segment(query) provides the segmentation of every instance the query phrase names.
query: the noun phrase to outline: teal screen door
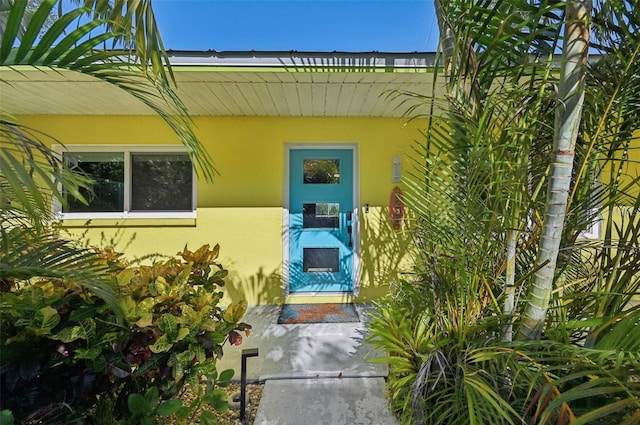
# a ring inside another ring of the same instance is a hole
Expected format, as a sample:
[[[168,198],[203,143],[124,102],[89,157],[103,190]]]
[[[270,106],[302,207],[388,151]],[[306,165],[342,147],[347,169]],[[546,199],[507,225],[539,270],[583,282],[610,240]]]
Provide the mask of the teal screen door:
[[[289,288],[290,292],[349,292],[353,290],[353,153],[352,149],[290,149],[289,174]]]

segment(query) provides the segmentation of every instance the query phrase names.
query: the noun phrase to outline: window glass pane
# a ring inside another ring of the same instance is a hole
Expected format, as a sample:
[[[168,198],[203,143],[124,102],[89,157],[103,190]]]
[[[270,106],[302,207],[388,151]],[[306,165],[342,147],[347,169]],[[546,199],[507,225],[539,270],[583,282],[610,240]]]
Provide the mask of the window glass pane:
[[[63,212],[122,212],[124,208],[124,154],[120,152],[109,153],[89,152],[64,152],[63,157],[72,170],[81,172],[90,176],[93,180],[92,191],[85,189],[80,190],[81,195],[90,202],[87,206],[69,194],[65,194],[67,205],[63,206]]]
[[[305,203],[303,206],[303,228],[339,228],[339,216],[340,208],[339,203]]]
[[[339,248],[303,248],[303,272],[339,272]]]
[[[340,184],[340,160],[336,159],[305,159],[303,162],[303,170],[304,184]]]
[[[192,167],[191,162],[187,154],[171,153],[141,154],[132,154],[132,192],[131,197],[132,211],[192,211]]]

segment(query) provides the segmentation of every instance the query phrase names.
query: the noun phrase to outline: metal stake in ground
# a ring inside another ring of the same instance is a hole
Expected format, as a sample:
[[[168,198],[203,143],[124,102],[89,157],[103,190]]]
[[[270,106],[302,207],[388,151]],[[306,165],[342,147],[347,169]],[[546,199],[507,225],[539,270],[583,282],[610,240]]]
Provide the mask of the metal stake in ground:
[[[240,400],[240,410],[239,417],[240,421],[243,421],[245,417],[246,399],[246,366],[247,358],[252,357],[257,357],[259,353],[258,348],[244,349],[241,354],[241,377]]]

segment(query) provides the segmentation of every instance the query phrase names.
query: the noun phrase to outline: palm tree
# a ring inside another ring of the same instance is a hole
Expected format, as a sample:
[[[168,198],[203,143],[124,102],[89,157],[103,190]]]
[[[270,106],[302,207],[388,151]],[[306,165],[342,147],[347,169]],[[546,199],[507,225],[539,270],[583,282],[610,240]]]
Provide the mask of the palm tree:
[[[591,14],[591,0],[568,0],[565,7],[565,33],[563,44],[559,82],[558,104],[555,121],[553,155],[541,236],[536,262],[537,268],[536,277],[532,285],[520,332],[521,337],[532,339],[538,339],[544,326],[556,272],[558,256],[567,208],[569,204],[569,197],[575,153],[575,146],[578,135],[582,110],[588,55],[590,28],[589,21]]]
[[[585,32],[577,43],[560,33],[570,15],[555,2],[450,0],[435,2],[446,39],[442,43],[447,102],[423,98],[434,106],[422,142],[416,145],[414,173],[406,181],[408,202],[417,217],[413,227],[416,242],[415,281],[403,282],[388,303],[382,305],[372,324],[374,343],[389,350],[390,385],[395,405],[407,423],[601,423],[614,418],[622,423],[635,423],[640,419],[639,384],[627,377],[640,374],[636,362],[639,309],[627,307],[630,299],[640,291],[640,251],[637,246],[640,224],[637,177],[632,175],[630,150],[637,141],[640,103],[639,17],[631,1],[597,4],[592,15],[595,36],[590,48],[607,54],[592,64],[578,61],[576,72],[558,71],[555,64],[561,50],[577,45],[577,57],[585,59]],[[562,227],[555,237],[558,251],[549,258],[541,258],[541,246],[550,223],[548,192],[557,190],[553,158],[570,150],[575,145],[564,184],[566,199],[559,207]],[[579,239],[581,232],[599,222],[605,230],[603,241]],[[534,290],[535,274],[553,261],[551,282]],[[540,298],[542,315],[528,322],[532,295]],[[556,144],[562,127],[568,128],[569,149]],[[586,85],[585,108],[581,110],[580,85]],[[510,325],[516,326],[518,339],[510,343]],[[570,110],[578,120],[564,120]]]
[[[0,5],[0,67],[29,66],[79,72],[110,83],[139,99],[162,118],[186,147],[200,175],[209,180],[216,173],[210,158],[195,136],[187,110],[175,93],[173,77],[155,20],[151,1],[77,1],[70,11],[62,11],[61,1],[49,0],[30,2],[19,0],[1,0]],[[0,209],[0,282],[6,284],[39,276],[72,277],[98,293],[109,298],[109,290],[104,285],[104,267],[91,250],[79,248],[77,244],[64,240],[48,229],[52,218],[51,197],[60,203],[65,204],[65,192],[83,200],[79,188],[90,186],[87,179],[70,171],[56,153],[50,150],[51,138],[36,129],[25,127],[8,112],[2,109],[0,123],[0,186],[2,190]],[[58,4],[58,18],[51,24],[51,15]]]
[[[579,232],[569,229],[574,235],[562,236],[566,213],[579,204],[582,212],[602,208],[602,187],[595,197],[577,190],[583,186],[594,189],[592,184],[580,185],[575,182],[586,178],[587,170],[592,169],[587,182],[594,182],[593,167],[602,158],[588,156],[596,153],[594,147],[604,135],[606,119],[620,119],[620,112],[613,109],[623,98],[627,101],[623,124],[615,128],[621,129],[632,125],[637,103],[630,95],[635,87],[634,71],[636,52],[630,46],[637,37],[634,33],[638,20],[629,1],[616,6],[606,3],[597,5],[598,34],[603,34],[596,42],[607,39],[610,45],[592,43],[592,49],[598,48],[622,67],[617,72],[618,79],[605,108],[592,112],[598,115],[598,127],[594,128],[585,156],[581,158],[572,179],[575,144],[579,131],[587,63],[590,28],[587,22],[591,16],[590,2],[568,2],[563,16],[555,3],[542,3],[536,8],[520,1],[490,1],[473,3],[452,1],[436,2],[442,38],[444,60],[448,81],[448,91],[454,102],[472,112],[476,109],[483,110],[496,99],[495,93],[510,90],[519,98],[506,116],[523,117],[530,106],[535,110],[544,110],[544,96],[557,85],[560,89],[555,122],[553,155],[542,158],[550,167],[546,173],[538,177],[530,171],[522,174],[521,188],[525,188],[536,182],[548,191],[548,199],[538,205],[544,207],[538,211],[520,202],[522,191],[513,191],[503,203],[519,212],[511,215],[501,210],[500,216],[521,221],[523,210],[540,223],[542,228],[536,263],[536,278],[533,282],[521,336],[535,337],[545,319],[553,283],[564,263],[558,263],[558,250],[563,239],[574,240]],[[559,44],[565,49],[559,59],[562,66],[560,74],[556,77],[552,60]],[[512,253],[515,227],[508,226],[506,250]],[[528,79],[528,93],[518,93],[512,89],[524,78]],[[531,128],[542,122],[540,115],[529,117],[524,126]],[[492,28],[499,32],[499,42],[482,33]],[[627,141],[633,138],[633,131],[619,131],[619,138]],[[517,144],[532,140],[531,135],[540,138],[535,129]],[[585,205],[576,196],[590,197],[593,205]],[[565,38],[560,37],[559,30],[566,21]],[[533,201],[538,192],[523,195]],[[506,273],[507,282],[513,282],[513,273]],[[624,55],[621,49],[623,40],[627,42]],[[501,126],[512,132],[517,126]],[[580,229],[590,224],[582,220]],[[603,100],[600,92],[594,99]],[[480,122],[482,118],[477,114],[475,121]],[[500,88],[491,93],[491,86]],[[468,25],[474,19],[478,25]],[[597,68],[593,66],[588,70],[594,72]],[[589,214],[592,221],[597,215]],[[453,26],[457,32],[452,36]],[[510,82],[510,89],[504,82]]]

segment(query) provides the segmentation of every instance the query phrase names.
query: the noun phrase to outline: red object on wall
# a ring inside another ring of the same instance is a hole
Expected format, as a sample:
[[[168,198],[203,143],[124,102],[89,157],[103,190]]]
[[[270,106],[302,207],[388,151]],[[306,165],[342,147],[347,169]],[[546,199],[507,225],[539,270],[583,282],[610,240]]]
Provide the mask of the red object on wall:
[[[394,229],[400,229],[403,223],[405,212],[405,208],[404,204],[402,200],[403,194],[400,188],[397,186],[393,188],[391,193],[389,205],[389,209],[391,224]]]

